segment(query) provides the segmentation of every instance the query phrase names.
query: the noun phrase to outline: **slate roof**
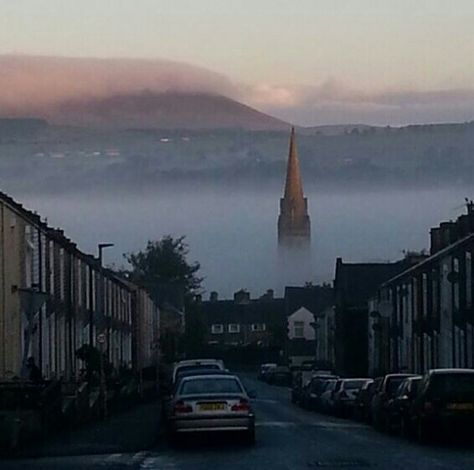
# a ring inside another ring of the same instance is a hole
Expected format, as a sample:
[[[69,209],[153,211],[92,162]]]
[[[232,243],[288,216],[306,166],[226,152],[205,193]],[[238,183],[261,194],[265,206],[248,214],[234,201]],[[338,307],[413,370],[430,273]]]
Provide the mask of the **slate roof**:
[[[336,264],[336,274],[334,284],[335,291],[336,305],[340,307],[366,308],[368,299],[375,293],[380,285],[397,275],[407,268],[406,264],[402,262],[392,263],[343,263],[341,258],[338,258]]]
[[[223,300],[214,302],[210,301],[202,302],[201,306],[204,317],[208,324],[222,324],[237,323],[241,324],[264,323],[268,324],[282,322],[284,318],[284,299],[273,299],[271,300],[252,300],[248,303],[236,303],[232,300]]]
[[[304,307],[311,312],[316,315],[324,310],[331,305],[333,305],[334,299],[334,293],[332,288],[328,286],[308,286],[304,287],[285,287],[285,312],[286,316],[291,315],[301,307]]]

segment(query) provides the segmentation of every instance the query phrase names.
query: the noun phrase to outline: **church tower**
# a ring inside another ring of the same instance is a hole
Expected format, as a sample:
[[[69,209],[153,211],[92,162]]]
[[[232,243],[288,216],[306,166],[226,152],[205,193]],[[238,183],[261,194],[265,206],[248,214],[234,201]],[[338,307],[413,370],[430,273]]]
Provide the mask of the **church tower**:
[[[313,280],[313,275],[311,249],[311,228],[307,200],[304,195],[296,144],[295,131],[293,127],[291,131],[284,196],[280,200],[280,212],[278,220],[278,287],[280,291],[290,285],[302,285]]]
[[[279,247],[309,248],[311,236],[311,228],[310,219],[308,213],[307,200],[304,196],[299,164],[294,126],[291,131],[285,188],[284,191],[284,197],[280,199],[280,214],[278,220],[278,243]]]

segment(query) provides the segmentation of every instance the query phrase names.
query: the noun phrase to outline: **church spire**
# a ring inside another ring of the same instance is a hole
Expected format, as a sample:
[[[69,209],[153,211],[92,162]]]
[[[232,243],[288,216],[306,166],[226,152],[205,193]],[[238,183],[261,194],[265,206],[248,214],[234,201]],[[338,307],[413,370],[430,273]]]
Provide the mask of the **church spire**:
[[[284,198],[288,200],[299,201],[304,199],[299,163],[294,125],[291,130],[289,149],[289,153],[287,165],[286,183],[285,184]]]
[[[304,196],[296,144],[295,129],[292,127],[290,138],[289,151],[284,196],[280,201],[280,215],[278,221],[278,234],[279,244],[294,246],[308,245],[310,238],[310,221],[307,210],[307,200]]]

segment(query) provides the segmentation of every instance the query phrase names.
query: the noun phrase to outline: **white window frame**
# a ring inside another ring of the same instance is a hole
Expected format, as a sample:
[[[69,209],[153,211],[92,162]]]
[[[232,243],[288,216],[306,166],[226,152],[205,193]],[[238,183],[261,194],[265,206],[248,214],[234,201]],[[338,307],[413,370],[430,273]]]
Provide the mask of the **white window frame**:
[[[293,328],[294,338],[303,338],[305,337],[304,333],[305,329],[305,322],[303,321],[295,321],[293,325]],[[301,330],[301,334],[297,334],[297,330],[299,332],[300,328]]]
[[[214,334],[223,334],[224,332],[224,325],[222,324],[212,324],[211,327],[211,333]]]
[[[229,324],[228,325],[228,332],[234,334],[240,333],[240,324],[236,323],[231,323]]]
[[[254,332],[261,332],[266,331],[266,324],[264,323],[255,323],[251,325],[251,331]]]

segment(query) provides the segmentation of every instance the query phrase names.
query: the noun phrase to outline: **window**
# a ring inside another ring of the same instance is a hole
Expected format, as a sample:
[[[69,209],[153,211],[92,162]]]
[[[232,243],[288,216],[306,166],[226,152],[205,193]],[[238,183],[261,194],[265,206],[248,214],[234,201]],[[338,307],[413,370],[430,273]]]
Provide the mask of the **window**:
[[[241,385],[235,378],[232,377],[228,378],[194,378],[183,381],[178,395],[192,395],[201,394],[205,395],[226,393],[239,394],[243,392]]]
[[[224,331],[223,325],[221,324],[213,324],[211,327],[211,333],[214,334],[222,334]]]
[[[240,324],[229,324],[228,327],[228,332],[231,333],[240,333]]]
[[[304,338],[304,322],[302,321],[295,321],[294,324],[294,337],[297,338]]]
[[[256,324],[252,324],[251,327],[251,331],[255,332],[260,331],[264,331],[266,330],[266,326],[263,322],[262,324],[258,323]]]

